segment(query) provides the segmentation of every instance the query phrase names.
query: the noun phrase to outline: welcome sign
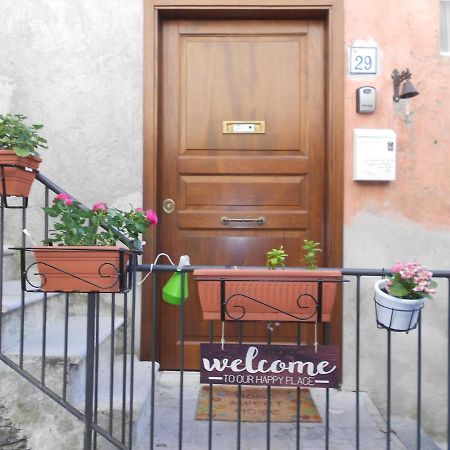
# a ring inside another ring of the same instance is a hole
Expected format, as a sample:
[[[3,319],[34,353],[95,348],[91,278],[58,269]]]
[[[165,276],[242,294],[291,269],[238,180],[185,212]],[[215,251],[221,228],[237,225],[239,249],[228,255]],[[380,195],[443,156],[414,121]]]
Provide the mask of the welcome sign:
[[[222,344],[201,344],[200,383],[274,386],[295,387],[326,388],[339,387],[339,346],[318,346],[316,351],[313,346],[275,345],[260,345],[226,344],[222,350]]]

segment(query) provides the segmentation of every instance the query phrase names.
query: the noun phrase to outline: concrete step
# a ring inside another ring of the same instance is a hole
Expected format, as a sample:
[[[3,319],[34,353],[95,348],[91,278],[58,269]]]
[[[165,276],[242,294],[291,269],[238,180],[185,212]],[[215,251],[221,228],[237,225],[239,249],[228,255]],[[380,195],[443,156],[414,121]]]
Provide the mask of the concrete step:
[[[125,435],[128,443],[130,385],[131,357],[127,357],[126,370],[126,381],[125,414],[123,414],[123,404],[124,362],[123,355],[117,355],[114,362],[113,387],[112,393],[113,405],[112,413],[110,406],[110,397],[111,375],[109,371],[102,371],[99,375],[97,405],[98,403],[98,424],[108,431],[112,430],[113,436],[120,441],[122,437],[122,421],[125,420]],[[144,448],[149,448],[149,442],[148,429],[150,421],[150,406],[152,362],[140,361],[134,356],[134,379],[133,412],[133,449],[137,445]],[[104,439],[98,438],[98,449],[111,448]],[[79,398],[75,406],[80,408],[84,407],[84,398]],[[159,364],[155,362],[155,376],[158,377]]]
[[[391,424],[393,431],[405,447],[408,450],[415,450],[418,448],[417,443],[417,422],[409,417],[403,417],[393,416],[391,422]],[[423,450],[439,450],[444,447],[439,446],[422,428],[421,430],[421,437],[420,448]]]
[[[2,332],[2,348],[9,347],[20,338],[22,313],[22,297],[21,284],[20,280],[12,280],[3,283],[2,320],[1,326]],[[29,334],[34,332],[35,328],[42,328],[44,311],[44,301],[45,295],[41,292],[25,292],[24,299],[24,303],[25,307],[23,312],[25,327],[24,325],[25,334]],[[63,322],[66,311],[66,294],[56,293],[47,293],[47,304],[46,319],[48,324]],[[70,316],[85,316],[87,311],[87,294],[70,294],[68,302],[68,311]],[[112,301],[110,295],[100,295],[100,314],[110,314]],[[116,296],[115,303],[116,315],[123,316],[123,300],[122,296]]]
[[[77,419],[44,394],[6,366],[0,362],[0,397],[4,402],[10,416],[28,438],[29,445],[34,450],[79,450],[83,448],[83,440],[84,424]],[[150,402],[152,369],[150,362],[140,362],[134,359],[134,390],[133,413],[133,449],[149,449],[149,444]],[[121,440],[122,428],[122,417],[121,408],[122,402],[123,360],[122,356],[116,356],[114,367],[114,386],[112,428],[114,437]],[[100,375],[99,383],[98,412],[98,424],[109,432],[109,395],[110,377],[109,372],[103,371]],[[99,436],[97,441],[99,450],[111,450],[115,448],[104,439]],[[125,416],[126,424],[126,438],[128,443],[128,422],[129,416],[127,411]],[[84,399],[73,405],[78,408],[84,409]],[[130,358],[128,358],[127,371],[127,383],[129,382],[130,366]],[[158,378],[159,365],[155,363],[155,373]],[[128,389],[126,404],[129,407],[128,398]]]
[[[122,413],[124,364],[123,347],[124,322],[123,315],[123,296],[116,296],[116,310],[114,326],[111,325],[111,295],[102,295],[100,302],[99,331],[99,366],[98,423],[108,431],[112,419],[112,428],[115,438],[122,440],[122,421],[126,423],[126,439],[128,439],[130,373],[131,367],[131,359],[128,355],[126,362],[126,381],[127,385],[125,406],[125,414]],[[71,294],[69,304],[67,360],[66,358],[67,376],[66,397],[69,402],[80,409],[84,409],[86,357],[87,296],[82,294]],[[47,315],[45,373],[45,384],[59,395],[63,396],[64,350],[64,324],[66,294],[47,294]],[[24,368],[39,380],[41,380],[43,330],[42,330],[44,293],[25,293],[23,360]],[[4,294],[2,312],[2,352],[19,364],[20,344],[20,327],[22,312],[21,284],[19,280],[4,282],[3,289]],[[134,357],[133,441],[148,443],[148,426],[150,415],[151,363],[140,362]],[[110,411],[111,354],[114,355],[113,411]],[[108,449],[112,446],[99,436],[98,441],[98,449]],[[112,354],[111,347],[113,342],[112,335],[114,335],[114,346]],[[156,374],[160,368],[156,362],[155,367]],[[33,404],[26,408],[32,410]]]
[[[68,322],[67,369],[67,398],[71,403],[76,402],[79,397],[84,398],[85,382],[86,333],[87,327],[86,317],[80,316],[70,316]],[[46,332],[46,355],[45,359],[46,377],[45,381],[48,386],[62,396],[63,388],[64,356],[64,341],[65,331],[64,322],[62,321],[48,324]],[[42,343],[43,339],[42,328],[34,328],[25,334],[23,348],[24,368],[37,378],[41,379]],[[110,365],[112,340],[111,320],[110,316],[99,316],[99,371],[107,371]],[[120,351],[122,343],[123,318],[116,315],[114,325],[114,352]],[[20,341],[16,340],[4,346],[3,353],[17,363],[19,362],[20,348]]]
[[[1,312],[1,328],[2,348],[9,346],[19,338],[21,330],[20,326],[22,315],[22,304],[21,285],[20,280],[12,280],[3,283],[3,296]],[[42,304],[44,297],[44,293],[26,293],[23,300],[25,307],[23,312],[24,318],[25,328],[29,330],[28,323],[36,325],[42,316]],[[52,293],[47,295],[48,300],[55,299],[60,295],[56,293]]]

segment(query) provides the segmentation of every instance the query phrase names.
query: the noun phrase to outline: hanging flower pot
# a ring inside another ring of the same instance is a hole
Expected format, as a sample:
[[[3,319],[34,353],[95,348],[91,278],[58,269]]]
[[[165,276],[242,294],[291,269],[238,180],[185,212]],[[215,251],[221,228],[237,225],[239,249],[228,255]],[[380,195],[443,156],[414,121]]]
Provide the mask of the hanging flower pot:
[[[425,300],[424,298],[414,300],[397,298],[390,295],[386,292],[385,288],[388,281],[386,278],[378,281],[375,285],[375,297],[376,319],[379,325],[392,331],[405,332],[416,328],[420,312],[424,306]]]
[[[38,150],[41,148],[47,148],[46,139],[40,136],[38,132],[43,126],[39,124],[35,124],[28,126],[25,122],[26,117],[20,114],[13,115],[9,114],[3,115],[0,114],[0,194],[4,197],[13,196],[28,197],[32,183],[35,178],[40,161]]]
[[[383,328],[398,332],[407,332],[412,329],[416,328],[418,320],[426,299],[431,297],[435,292],[436,283],[431,280],[432,274],[419,264],[415,263],[396,263],[392,269],[392,274],[389,278],[380,280],[375,283],[375,295],[374,295],[377,324]]]
[[[6,196],[28,197],[30,192],[31,186],[36,176],[41,159],[33,156],[23,157],[19,157],[11,150],[0,149],[0,194]]]
[[[274,321],[296,321],[315,322],[319,311],[321,320],[326,322],[330,321],[335,300],[337,284],[343,281],[340,271],[330,270],[312,270],[294,269],[278,270],[256,269],[201,269],[193,271],[193,276],[197,280],[200,301],[204,320],[221,320],[221,281],[225,279],[225,320]],[[320,286],[322,290],[321,305],[319,305],[319,294]]]
[[[45,292],[98,292],[107,293],[121,292],[129,289],[127,282],[127,271],[132,253],[130,250],[112,246],[94,246],[90,247],[76,246],[50,247],[46,246],[32,248],[36,262],[29,267],[26,274],[28,284]],[[31,275],[40,275],[40,286],[31,280]]]

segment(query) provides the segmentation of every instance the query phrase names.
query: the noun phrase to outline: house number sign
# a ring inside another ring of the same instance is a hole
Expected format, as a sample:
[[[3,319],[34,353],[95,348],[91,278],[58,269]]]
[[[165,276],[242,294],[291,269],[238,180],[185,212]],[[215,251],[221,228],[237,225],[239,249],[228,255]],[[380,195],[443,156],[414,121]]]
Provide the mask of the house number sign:
[[[315,346],[276,345],[257,345],[227,344],[222,348],[222,344],[201,344],[200,383],[243,385],[259,385],[264,386],[326,388],[339,387],[339,346],[318,346],[316,351]]]
[[[377,74],[377,47],[351,47],[350,52],[350,74]]]

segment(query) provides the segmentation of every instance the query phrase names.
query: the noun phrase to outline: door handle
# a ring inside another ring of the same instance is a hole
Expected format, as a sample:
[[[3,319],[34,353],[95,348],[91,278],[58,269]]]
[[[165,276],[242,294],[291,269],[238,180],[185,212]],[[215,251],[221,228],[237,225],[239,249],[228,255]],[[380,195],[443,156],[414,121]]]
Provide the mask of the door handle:
[[[170,198],[168,198],[163,201],[163,211],[168,214],[170,214],[174,212],[175,208],[175,201]]]
[[[264,225],[266,220],[264,216],[261,216],[257,218],[229,218],[225,216],[224,215],[221,219],[221,224],[226,225],[230,223],[230,222],[245,223],[249,223],[254,222],[260,225]]]

